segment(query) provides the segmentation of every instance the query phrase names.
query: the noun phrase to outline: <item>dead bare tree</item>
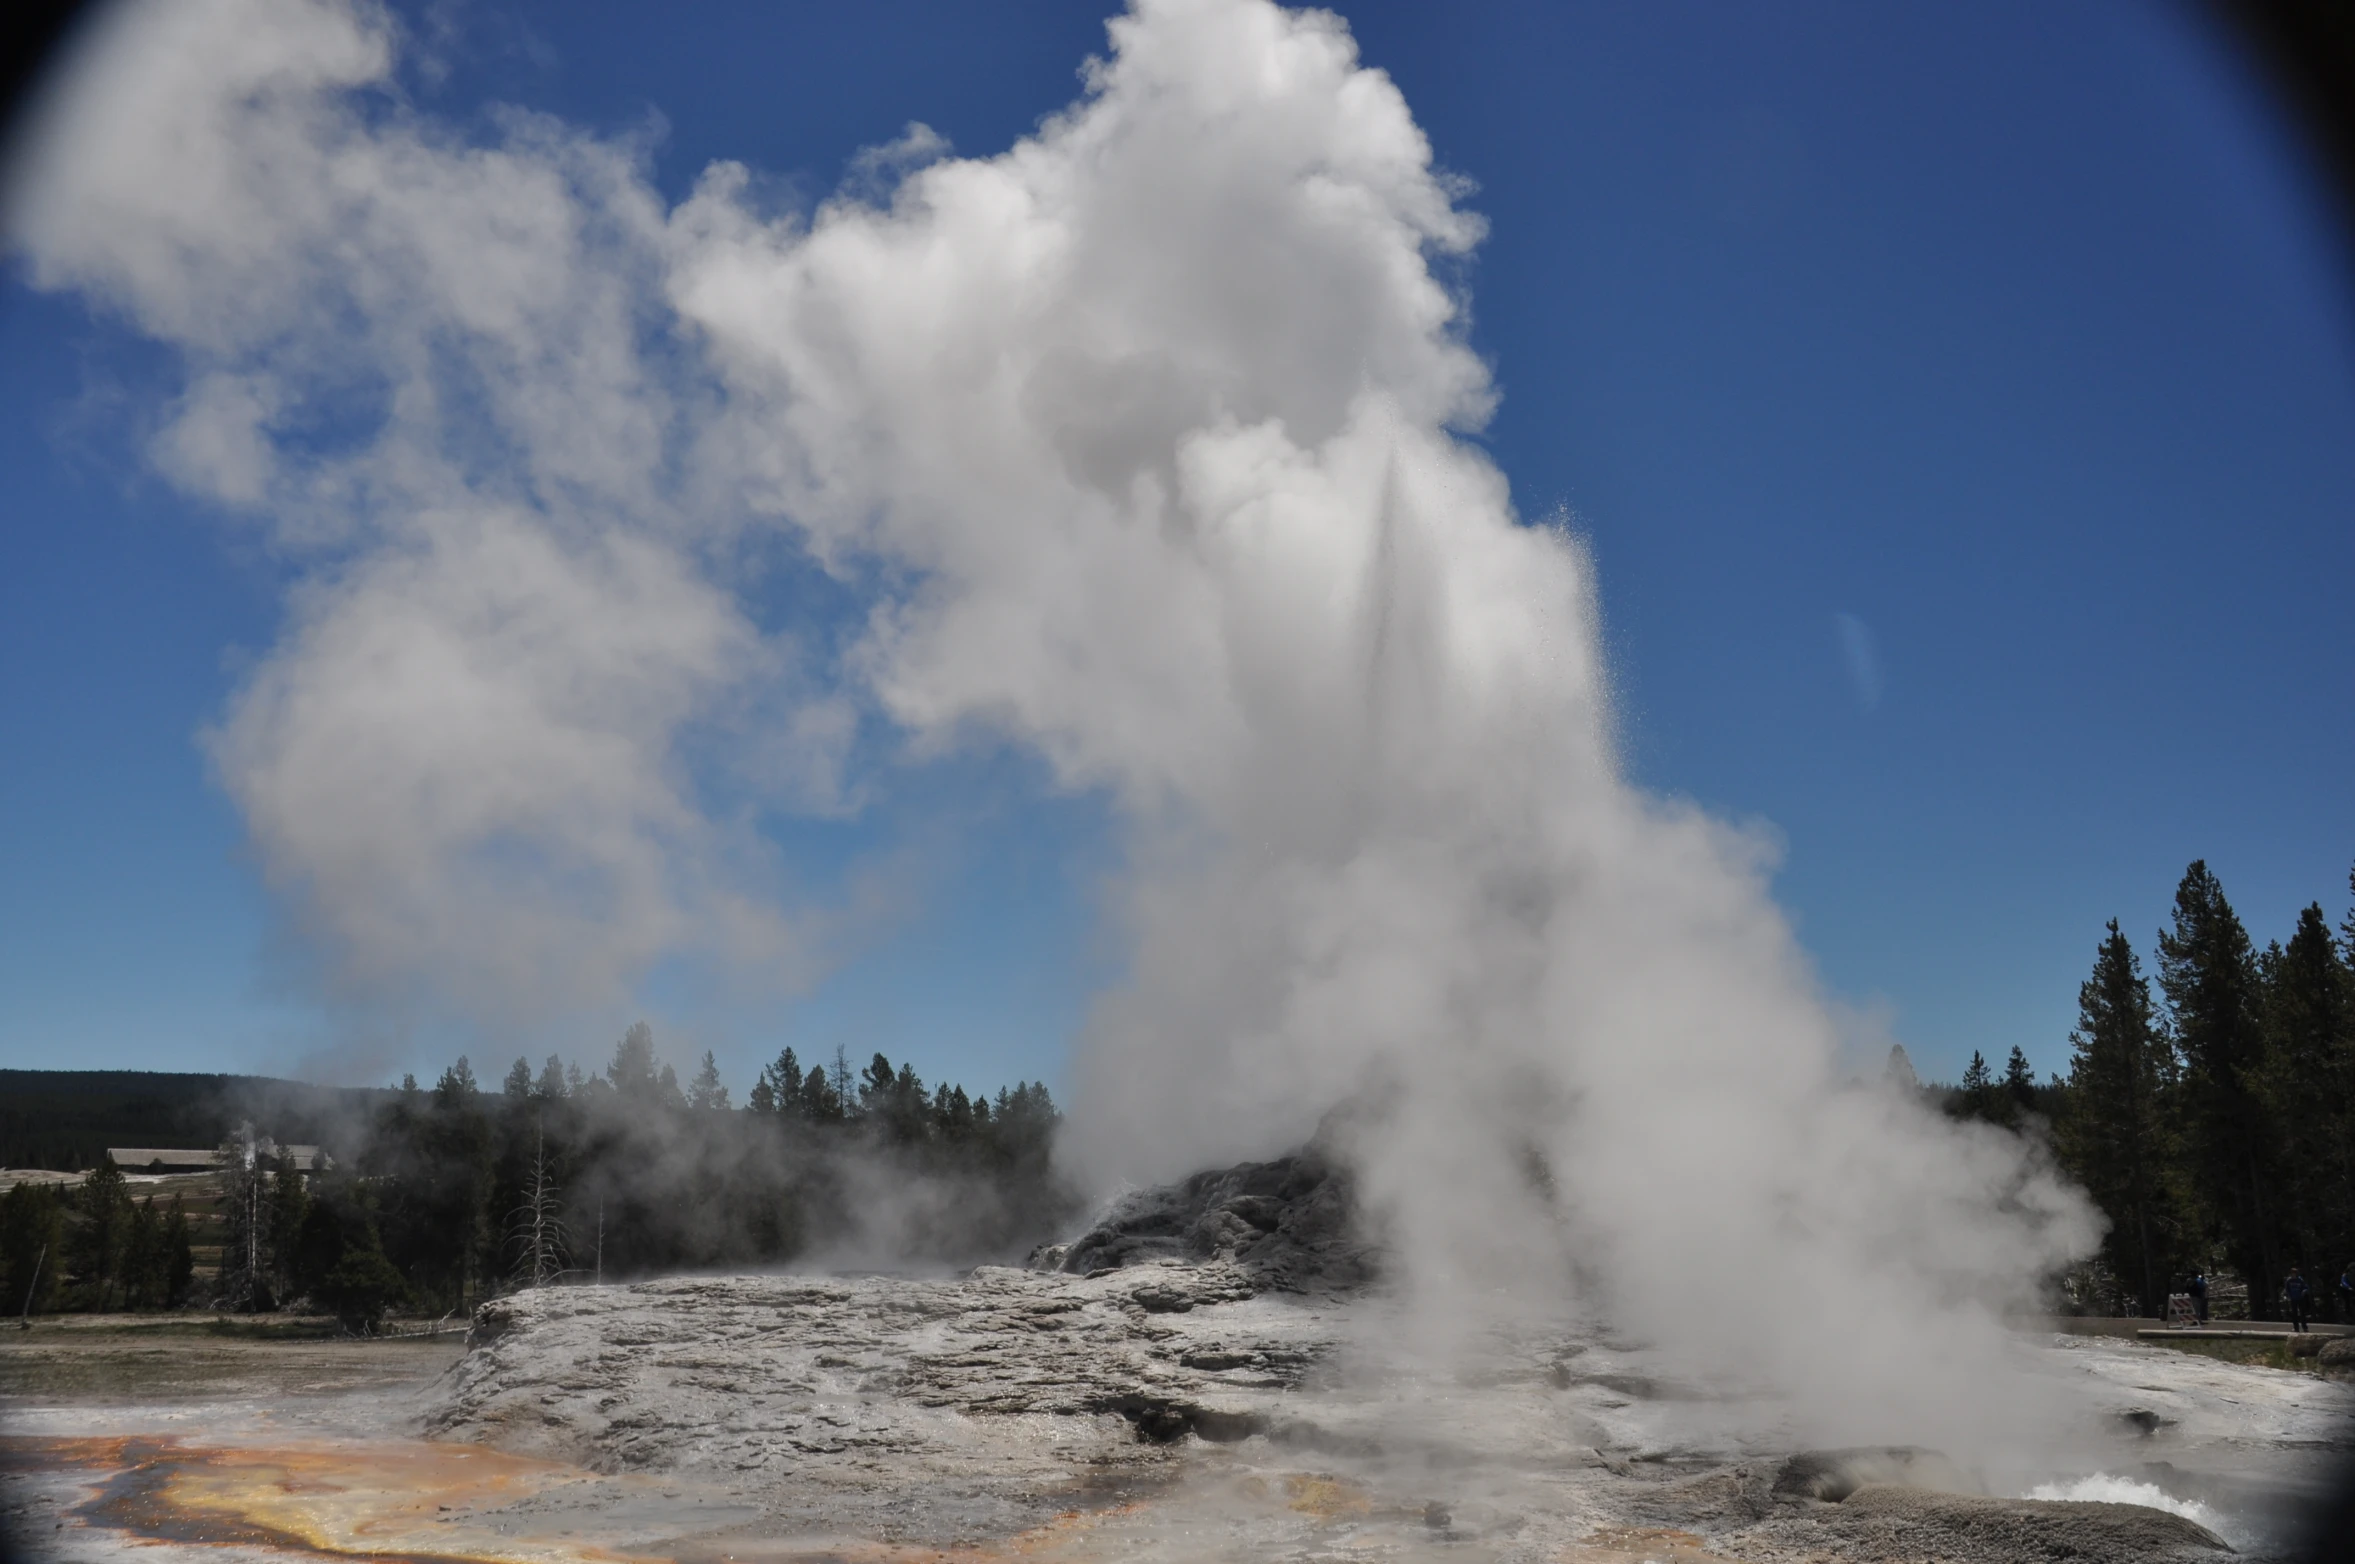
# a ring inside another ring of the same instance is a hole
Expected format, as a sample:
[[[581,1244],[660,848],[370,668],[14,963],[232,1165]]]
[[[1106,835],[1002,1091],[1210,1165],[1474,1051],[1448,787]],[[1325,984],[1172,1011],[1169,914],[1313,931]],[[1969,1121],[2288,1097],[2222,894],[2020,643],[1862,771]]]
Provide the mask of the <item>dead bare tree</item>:
[[[525,1180],[524,1199],[510,1215],[510,1246],[516,1253],[508,1278],[516,1289],[549,1285],[560,1279],[567,1269],[569,1240],[561,1215],[561,1191],[551,1172],[545,1146],[544,1125],[536,1124],[533,1162]]]
[[[274,1308],[267,1277],[270,1207],[267,1199],[269,1176],[263,1160],[277,1149],[267,1137],[258,1136],[250,1124],[242,1124],[225,1140],[216,1155],[222,1166],[224,1233],[219,1276],[221,1306],[233,1312],[252,1312]]]

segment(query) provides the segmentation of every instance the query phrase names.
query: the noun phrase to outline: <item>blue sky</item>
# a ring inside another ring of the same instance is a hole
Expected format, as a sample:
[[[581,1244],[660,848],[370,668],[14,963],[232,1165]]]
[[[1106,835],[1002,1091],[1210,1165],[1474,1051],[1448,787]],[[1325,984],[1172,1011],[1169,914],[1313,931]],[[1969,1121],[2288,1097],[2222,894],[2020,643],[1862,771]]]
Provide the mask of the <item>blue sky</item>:
[[[2343,916],[2355,839],[2354,614],[2355,342],[2341,253],[2281,127],[2234,58],[2178,14],[2147,6],[1895,8],[1833,5],[1344,7],[1367,62],[1389,72],[1490,231],[1463,275],[1503,403],[1483,439],[1528,518],[1564,511],[1597,557],[1629,770],[1648,787],[1772,829],[1784,844],[1778,891],[1830,988],[1885,1018],[1928,1074],[1953,1076],[1974,1047],[2061,1068],[2079,980],[2111,915],[2146,949],[2186,861],[2205,856],[2262,942],[2312,899]],[[373,1081],[464,1049],[505,1062],[509,1040],[328,1005],[195,741],[281,627],[285,562],[148,471],[135,433],[166,372],[160,352],[71,296],[36,294],[12,274],[0,298],[0,715],[12,742],[0,781],[0,1066],[311,1070]],[[822,197],[858,152],[921,119],[966,154],[997,152],[1075,95],[1077,61],[1104,46],[1100,6],[483,4],[402,12],[439,67],[405,77],[419,106],[466,123],[513,102],[607,133],[660,121],[655,181],[675,201],[716,157],[778,175],[782,200]],[[776,1046],[911,1058],[929,1078],[1061,1080],[1066,1046],[1109,959],[1092,917],[1110,838],[1093,800],[1052,796],[1022,759],[992,754],[916,769],[859,817],[792,828],[791,853],[827,866],[883,841],[938,842],[891,933],[799,1002],[715,992],[698,970],[656,970],[640,998],[677,1051],[713,1046],[739,1087]],[[620,1028],[601,1017],[517,1041],[598,1061]]]

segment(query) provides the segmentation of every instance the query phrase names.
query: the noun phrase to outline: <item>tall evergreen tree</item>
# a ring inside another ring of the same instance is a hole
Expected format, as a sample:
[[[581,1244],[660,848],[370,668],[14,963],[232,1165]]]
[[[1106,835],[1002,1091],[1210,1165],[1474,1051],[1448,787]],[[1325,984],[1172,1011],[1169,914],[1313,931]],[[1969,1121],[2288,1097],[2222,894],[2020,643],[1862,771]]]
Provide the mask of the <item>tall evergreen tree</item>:
[[[467,1058],[462,1054],[440,1079],[434,1091],[417,1181],[422,1198],[409,1212],[426,1223],[425,1232],[409,1234],[401,1258],[413,1292],[453,1309],[469,1309],[497,1268],[497,1240],[491,1211],[491,1127]]]
[[[2265,1053],[2260,981],[2251,941],[2205,861],[2192,862],[2177,889],[2172,928],[2160,933],[2158,968],[2183,1066],[2182,1106],[2188,1169],[2233,1267],[2248,1283],[2252,1318],[2274,1318],[2281,1270],[2273,1135],[2262,1087]]]
[[[821,1066],[812,1067],[803,1078],[801,1097],[801,1117],[813,1123],[840,1123],[847,1117],[848,1102],[840,1086],[845,1068],[838,1052],[837,1069],[832,1072]]]
[[[125,1243],[121,1271],[121,1306],[130,1310],[147,1310],[164,1306],[166,1258],[160,1221],[155,1209],[153,1195],[133,1207]]]
[[[776,1060],[764,1067],[750,1094],[750,1105],[755,1113],[805,1117],[803,1098],[804,1074],[794,1049],[789,1046],[783,1049]]]
[[[126,1178],[111,1159],[103,1159],[89,1171],[76,1193],[76,1219],[68,1243],[69,1282],[84,1294],[84,1306],[104,1312],[121,1300],[126,1253],[135,1217]]]
[[[2010,1051],[2000,1085],[2011,1122],[2017,1122],[2035,1108],[2037,1089],[2032,1068],[2022,1049],[2015,1044]]]
[[[658,1062],[651,1028],[641,1020],[631,1025],[618,1045],[605,1073],[613,1088],[626,1099],[651,1100],[659,1095]]]
[[[728,1109],[730,1105],[730,1090],[721,1081],[713,1052],[707,1049],[686,1094],[688,1106],[695,1109],[715,1111]]]
[[[2271,947],[2260,964],[2265,980],[2264,1013],[2267,1044],[2262,1086],[2272,1122],[2278,1127],[2282,1157],[2284,1225],[2292,1257],[2310,1268],[2342,1266],[2355,1251],[2355,977],[2341,958],[2322,910],[2317,903],[2303,910],[2287,947]]]
[[[0,1312],[13,1315],[44,1312],[58,1303],[65,1271],[65,1198],[57,1185],[20,1183],[0,1196]]]
[[[1965,1118],[1992,1118],[1994,1090],[1992,1075],[1982,1053],[1976,1049],[1962,1075],[1960,1111]]]
[[[271,1177],[268,1234],[268,1265],[272,1291],[280,1300],[291,1300],[298,1291],[294,1250],[308,1208],[309,1198],[304,1172],[296,1166],[291,1154],[281,1150]]]
[[[2351,867],[2349,875],[2350,905],[2349,913],[2340,926],[2341,952],[2343,960],[2351,969],[2355,969],[2355,867]]]
[[[174,1193],[164,1227],[165,1273],[164,1307],[174,1309],[186,1306],[193,1288],[194,1260],[186,1212],[180,1194]]]
[[[2163,1316],[2171,1268],[2183,1231],[2168,1179],[2172,1147],[2164,1097],[2172,1070],[2165,1041],[2155,1024],[2150,993],[2132,946],[2113,919],[2080,995],[2080,1020],[2070,1039],[2073,1051],[2066,1104],[2057,1137],[2061,1161],[2085,1186],[2111,1223],[2103,1252],[2114,1273],[2136,1289],[2144,1316]]]

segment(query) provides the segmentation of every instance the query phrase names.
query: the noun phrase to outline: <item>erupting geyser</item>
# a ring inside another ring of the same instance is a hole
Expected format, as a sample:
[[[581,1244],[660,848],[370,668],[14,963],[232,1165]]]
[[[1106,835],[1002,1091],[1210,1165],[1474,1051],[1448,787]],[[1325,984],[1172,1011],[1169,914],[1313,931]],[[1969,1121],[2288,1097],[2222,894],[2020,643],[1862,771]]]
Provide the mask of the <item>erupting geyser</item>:
[[[1590,561],[1570,533],[1517,515],[1504,477],[1471,442],[1495,397],[1445,266],[1482,237],[1389,77],[1362,64],[1340,19],[1251,0],[1138,0],[1072,106],[998,156],[955,157],[920,125],[869,161],[890,187],[776,217],[726,163],[669,206],[633,147],[521,114],[481,145],[390,93],[396,30],[358,0],[158,0],[115,15],[57,101],[9,216],[40,285],[84,290],[180,353],[187,376],[152,450],[173,481],[258,520],[308,568],[281,641],[247,676],[209,745],[272,880],[300,901],[346,993],[409,985],[491,1018],[612,994],[679,953],[791,968],[821,959],[829,916],[774,896],[769,859],[690,780],[718,752],[813,807],[849,808],[858,725],[882,721],[920,751],[1009,741],[1042,755],[1058,785],[1105,796],[1126,830],[1126,875],[1109,902],[1130,959],[1081,1039],[1066,1155],[1086,1180],[1148,1182],[1302,1143],[1325,1113],[1391,1263],[1401,1341],[1433,1355],[1516,1321],[1583,1319],[1649,1342],[1681,1375],[1737,1396],[1692,1414],[1734,1436],[1935,1443],[1970,1461],[2058,1436],[2042,1380],[1997,1321],[2097,1236],[2092,1212],[2010,1135],[1941,1121],[1897,1094],[1844,1085],[1837,1022],[1767,890],[1765,844],[1625,781],[1616,757]],[[758,625],[733,571],[757,542],[783,538],[862,601],[865,628],[839,657]]]

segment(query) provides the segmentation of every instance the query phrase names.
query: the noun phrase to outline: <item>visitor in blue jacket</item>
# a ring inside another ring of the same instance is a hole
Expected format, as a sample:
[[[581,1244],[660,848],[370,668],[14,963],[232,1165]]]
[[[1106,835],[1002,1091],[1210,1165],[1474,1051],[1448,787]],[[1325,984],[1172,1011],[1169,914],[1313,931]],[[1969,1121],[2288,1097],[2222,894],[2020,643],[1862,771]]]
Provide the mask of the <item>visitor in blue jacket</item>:
[[[2293,1265],[2284,1283],[2284,1291],[2293,1332],[2306,1332],[2309,1309],[2309,1286],[2300,1269]]]

